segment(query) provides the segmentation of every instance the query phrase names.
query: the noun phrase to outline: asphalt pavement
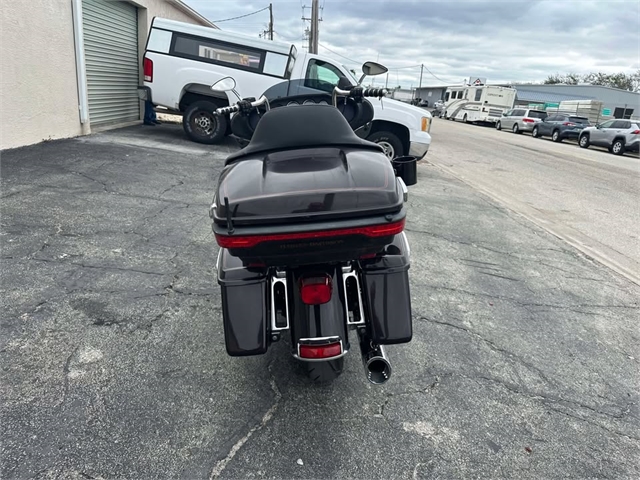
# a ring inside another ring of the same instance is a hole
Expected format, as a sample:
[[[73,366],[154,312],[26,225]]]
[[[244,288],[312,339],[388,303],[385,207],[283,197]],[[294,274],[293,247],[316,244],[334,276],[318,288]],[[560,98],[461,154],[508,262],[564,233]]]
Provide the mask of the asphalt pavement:
[[[311,386],[282,343],[274,345],[265,356],[238,359],[226,356],[215,267],[216,248],[207,211],[224,156],[235,148],[231,143],[213,148],[186,142],[178,126],[151,127],[142,126],[1,152],[1,229],[2,265],[0,343],[2,405],[0,412],[1,478],[74,478],[78,479],[215,478],[638,478],[640,471],[638,286],[438,167],[421,162],[418,185],[410,188],[407,234],[412,246],[411,282],[415,337],[410,344],[388,348],[394,374],[383,387],[368,384],[355,348],[346,358],[346,372],[329,387]],[[433,128],[435,154],[459,140]]]
[[[566,140],[562,143],[555,143],[547,138],[534,138],[528,134],[514,134],[509,131],[498,131],[492,128],[435,119],[432,129],[434,145],[429,155],[429,161],[533,222],[557,235],[581,251],[640,284],[640,160],[637,153],[628,153],[623,156],[617,156],[600,147],[580,148],[575,141]]]

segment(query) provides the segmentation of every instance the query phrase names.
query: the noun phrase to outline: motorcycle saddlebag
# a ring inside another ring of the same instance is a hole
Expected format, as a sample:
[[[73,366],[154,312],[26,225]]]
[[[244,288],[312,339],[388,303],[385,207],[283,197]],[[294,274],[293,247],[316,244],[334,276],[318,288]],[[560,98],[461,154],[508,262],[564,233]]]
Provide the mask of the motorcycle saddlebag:
[[[408,271],[410,267],[408,244],[403,233],[395,236],[393,243],[386,248],[384,255],[368,260],[361,261],[363,283],[362,289],[365,314],[370,322],[370,336],[373,342],[384,345],[388,344],[409,343],[412,338],[412,316],[409,278]]]
[[[218,282],[221,287],[223,320],[226,350],[230,356],[243,356],[264,354],[267,350],[267,278],[266,271],[246,268],[239,259],[230,255],[225,249],[221,249],[218,264]]]
[[[380,151],[346,147],[318,147],[249,155],[225,167],[221,175],[212,209],[213,229],[219,244],[246,262],[280,266],[311,263],[321,263],[349,260],[380,251],[404,228],[405,211],[403,207],[403,193],[388,158]]]

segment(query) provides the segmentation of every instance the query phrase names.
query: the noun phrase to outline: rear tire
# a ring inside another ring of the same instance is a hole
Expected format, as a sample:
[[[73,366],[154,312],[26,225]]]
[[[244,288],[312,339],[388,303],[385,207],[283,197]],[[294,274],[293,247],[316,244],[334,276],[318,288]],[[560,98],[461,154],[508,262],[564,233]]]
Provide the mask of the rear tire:
[[[579,146],[582,148],[588,148],[590,145],[590,141],[589,136],[588,134],[584,134],[579,137]]]
[[[468,123],[467,114],[465,113],[463,117],[463,123],[466,123],[464,124]]]
[[[615,139],[611,147],[611,152],[616,155],[623,155],[625,151],[624,142],[624,141],[620,139]]]
[[[184,130],[189,139],[195,142],[205,144],[217,144],[223,139],[226,133],[228,120],[225,116],[214,115],[213,112],[219,107],[215,103],[207,101],[196,101],[188,106],[184,114],[183,123]]]
[[[532,137],[536,138],[540,138],[540,136],[539,132],[538,127],[534,127],[532,131]]]
[[[562,142],[562,139],[558,130],[554,130],[552,134],[552,141],[557,142],[557,143]]]
[[[309,378],[313,383],[321,385],[330,383],[340,376],[343,371],[344,365],[344,357],[333,360],[318,362],[304,362],[304,368]]]

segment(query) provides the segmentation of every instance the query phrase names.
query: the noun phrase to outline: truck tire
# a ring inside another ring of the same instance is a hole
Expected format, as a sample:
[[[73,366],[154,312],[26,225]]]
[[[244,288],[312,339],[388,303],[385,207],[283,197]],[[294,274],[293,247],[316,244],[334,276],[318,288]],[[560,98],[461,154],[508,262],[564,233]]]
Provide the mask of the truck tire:
[[[368,136],[366,140],[376,143],[382,147],[386,156],[391,160],[395,158],[403,155],[403,148],[401,140],[393,133],[386,131],[377,131]]]
[[[189,139],[195,142],[205,144],[217,144],[223,139],[226,133],[228,122],[226,116],[220,116],[212,114],[219,107],[215,103],[207,101],[196,101],[188,106],[184,114],[183,123],[184,130]]]

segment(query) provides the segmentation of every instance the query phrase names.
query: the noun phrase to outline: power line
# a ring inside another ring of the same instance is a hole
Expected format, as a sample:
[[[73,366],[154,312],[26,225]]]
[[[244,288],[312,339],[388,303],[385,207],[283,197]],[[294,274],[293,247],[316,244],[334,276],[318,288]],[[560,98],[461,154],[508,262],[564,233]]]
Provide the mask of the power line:
[[[354,60],[350,58],[340,54],[332,50],[324,45],[320,43],[318,44],[321,46],[332,53],[341,57],[352,62],[357,64],[361,62]]]
[[[435,78],[441,82],[446,83],[450,83],[443,80],[438,77],[429,70],[427,66],[424,66],[424,69]]]
[[[211,21],[214,23],[218,23],[222,22],[229,21],[245,17],[256,14],[269,9],[270,7],[268,6],[260,10],[254,12],[239,16],[226,19],[216,20]]]

